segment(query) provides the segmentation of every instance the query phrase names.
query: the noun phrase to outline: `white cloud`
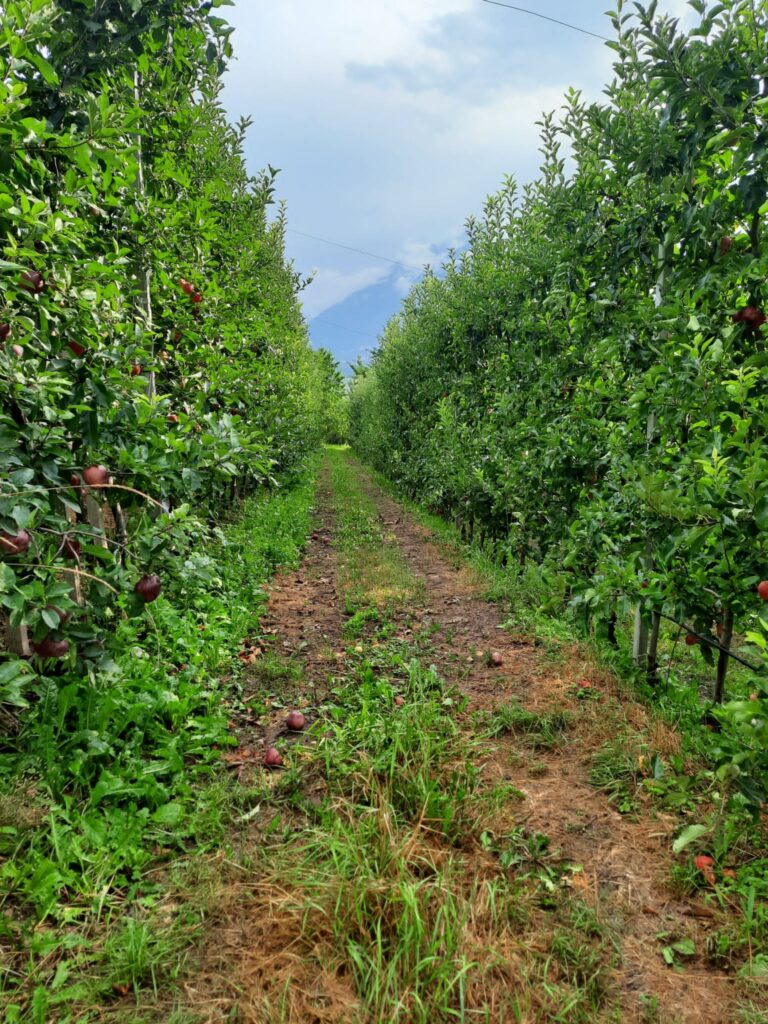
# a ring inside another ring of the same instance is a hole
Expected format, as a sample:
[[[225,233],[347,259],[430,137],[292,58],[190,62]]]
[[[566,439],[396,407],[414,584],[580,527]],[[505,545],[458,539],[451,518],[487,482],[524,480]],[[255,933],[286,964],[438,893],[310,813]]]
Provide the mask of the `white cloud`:
[[[389,276],[390,269],[377,266],[362,269],[348,274],[332,268],[324,268],[316,270],[312,282],[302,294],[301,298],[305,316],[310,319],[319,315],[362,289],[381,282]]]
[[[447,247],[461,242],[465,217],[481,210],[485,198],[509,172],[524,183],[536,174],[540,160],[537,122],[543,111],[558,108],[569,85],[582,89],[587,99],[598,99],[611,74],[613,53],[596,40],[522,14],[468,0],[286,0],[275,3],[238,0],[225,14],[235,26],[234,45],[238,58],[229,74],[224,99],[233,115],[252,114],[255,121],[246,146],[249,163],[254,171],[268,162],[283,169],[278,188],[287,201],[290,227],[421,267],[424,261],[439,265]],[[287,244],[300,272],[323,267],[302,298],[311,317],[360,290],[390,278],[396,287],[406,291],[417,272],[372,264],[370,259],[289,234]],[[609,36],[611,29],[598,0],[551,0],[547,12]],[[660,6],[679,15],[685,8],[684,0],[666,0]]]

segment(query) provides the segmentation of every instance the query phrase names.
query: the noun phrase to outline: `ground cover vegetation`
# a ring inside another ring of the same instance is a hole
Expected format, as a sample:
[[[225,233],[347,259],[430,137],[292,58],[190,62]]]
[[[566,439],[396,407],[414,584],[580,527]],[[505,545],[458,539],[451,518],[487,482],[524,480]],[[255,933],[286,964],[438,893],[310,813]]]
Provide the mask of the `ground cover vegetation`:
[[[57,961],[67,924],[73,949],[120,904],[135,900],[138,877],[155,851],[217,835],[221,801],[212,790],[217,745],[226,737],[225,684],[238,681],[240,643],[255,627],[264,583],[279,563],[294,561],[308,533],[312,488],[307,459],[328,431],[339,431],[342,385],[329,356],[311,351],[299,301],[302,282],[284,254],[285,212],[273,208],[276,170],[249,175],[242,156],[248,122],[228,123],[220,101],[221,77],[231,54],[230,31],[218,11],[226,0],[142,2],[20,0],[4,5],[0,29],[0,592],[0,793],[2,990],[12,1019],[59,1020],[51,1006],[70,984],[66,963],[52,982],[45,965]],[[30,912],[50,927],[32,928]]]
[[[631,616],[638,609],[634,656],[658,692],[676,658],[679,701],[691,720],[700,718],[699,692],[715,705],[704,724],[720,732],[712,750],[723,789],[732,802],[753,811],[765,802],[768,741],[766,702],[768,486],[765,473],[766,271],[768,84],[765,7],[735,0],[712,5],[695,0],[696,25],[686,32],[655,9],[621,4],[613,13],[615,72],[604,103],[586,103],[576,92],[567,95],[561,116],[542,119],[542,176],[520,192],[512,180],[487,201],[482,218],[468,221],[466,248],[449,259],[442,275],[426,274],[388,325],[369,367],[358,366],[351,397],[351,434],[356,450],[407,494],[458,525],[510,571],[533,580],[542,603],[570,610],[624,652],[630,648]],[[736,656],[740,661],[726,687],[726,670]]]

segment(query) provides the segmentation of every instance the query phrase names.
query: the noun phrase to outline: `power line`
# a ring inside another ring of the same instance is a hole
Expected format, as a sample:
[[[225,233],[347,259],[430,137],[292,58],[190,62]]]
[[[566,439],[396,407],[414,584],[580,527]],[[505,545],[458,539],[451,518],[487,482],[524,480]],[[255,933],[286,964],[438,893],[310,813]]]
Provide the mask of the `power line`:
[[[591,31],[529,9],[496,0],[482,0],[482,2],[527,14],[556,24],[573,30],[586,35],[609,42],[609,38]]]
[[[373,258],[385,261],[392,264],[416,271],[421,272],[424,267],[417,267],[389,257],[363,250],[354,247],[316,236],[295,229],[287,228],[289,232],[329,245],[344,249],[350,251]]]
[[[319,323],[326,324],[335,328],[354,333],[367,338],[370,340],[372,332],[366,332],[359,329],[350,327],[333,322],[321,316],[313,317],[309,322],[310,326],[314,323]]]

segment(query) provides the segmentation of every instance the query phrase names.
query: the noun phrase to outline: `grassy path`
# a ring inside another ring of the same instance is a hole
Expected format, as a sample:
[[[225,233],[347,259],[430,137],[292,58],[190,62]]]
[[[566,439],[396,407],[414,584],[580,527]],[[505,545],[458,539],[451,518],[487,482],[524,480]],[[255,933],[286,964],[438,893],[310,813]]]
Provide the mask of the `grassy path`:
[[[756,1022],[763,1017],[738,1014],[735,976],[711,965],[705,954],[711,936],[727,922],[717,909],[671,888],[673,816],[654,812],[628,785],[647,749],[674,751],[677,738],[650,718],[573,647],[542,643],[504,631],[499,609],[483,600],[475,581],[433,544],[429,535],[380,489],[346,451],[331,450],[321,477],[312,541],[302,568],[278,579],[242,706],[232,723],[241,745],[229,758],[248,797],[235,846],[220,863],[216,900],[200,968],[186,983],[190,1019],[207,1021],[438,1024],[443,1021],[522,1022]],[[287,734],[284,723],[288,707],[301,707],[309,721],[304,734]],[[271,774],[260,765],[263,749],[275,744],[285,765]]]

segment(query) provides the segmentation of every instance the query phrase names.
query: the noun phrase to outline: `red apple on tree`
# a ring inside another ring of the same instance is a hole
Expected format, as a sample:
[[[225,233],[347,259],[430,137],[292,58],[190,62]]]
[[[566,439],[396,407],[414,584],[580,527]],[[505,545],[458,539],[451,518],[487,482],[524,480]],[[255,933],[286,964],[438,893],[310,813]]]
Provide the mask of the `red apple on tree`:
[[[202,293],[196,291],[191,295],[191,299],[193,303],[198,304],[202,302],[203,298]]]
[[[768,580],[763,580],[758,584],[757,588],[757,592],[761,599],[768,602]]]
[[[720,243],[720,255],[723,256],[730,250],[733,244],[733,239],[729,236],[722,236]]]
[[[42,640],[31,644],[32,648],[37,655],[43,658],[57,659],[62,658],[69,652],[69,642],[64,639],[55,640],[50,634]]]
[[[11,325],[8,323],[0,323],[0,342],[6,341],[9,336],[11,332]]]
[[[131,376],[135,377],[140,375],[142,371],[141,367],[138,363],[134,363],[131,368]]]
[[[31,541],[31,536],[27,530],[21,529],[15,535],[4,531],[0,535],[0,550],[3,550],[12,555],[24,554],[29,548]]]
[[[82,551],[82,548],[79,539],[68,534],[63,537],[61,548],[61,553],[67,560],[72,561],[79,562]]]
[[[186,294],[190,296],[194,294],[196,290],[194,285],[190,282],[183,278],[181,278],[179,282],[182,289]]]
[[[24,355],[24,350],[22,346],[18,344],[14,344],[12,347],[12,351],[17,358],[21,359]]]
[[[110,480],[109,470],[104,466],[99,464],[87,467],[83,472],[83,478],[86,484],[90,486],[103,486],[109,484]]]
[[[141,578],[136,584],[134,590],[143,601],[148,604],[153,602],[159,597],[162,587],[160,578],[156,575],[148,575]]]
[[[699,638],[695,635],[691,633],[688,633],[685,638],[685,644],[690,647],[698,645],[700,642]]]
[[[52,613],[58,616],[60,625],[66,624],[71,619],[71,612],[63,610],[53,605],[46,605],[44,610]]]
[[[743,323],[750,332],[755,333],[766,323],[766,317],[762,310],[756,307],[750,305],[743,308],[733,315],[732,319],[734,323]]]
[[[174,413],[170,413],[167,417],[167,422],[170,424],[175,425],[179,423],[179,419],[178,415]]]
[[[27,270],[22,275],[20,281],[20,288],[33,294],[37,294],[43,291],[45,284],[43,277],[37,270]]]
[[[75,341],[69,341],[68,346],[73,353],[77,357],[82,357],[86,351],[84,346],[79,343]]]

